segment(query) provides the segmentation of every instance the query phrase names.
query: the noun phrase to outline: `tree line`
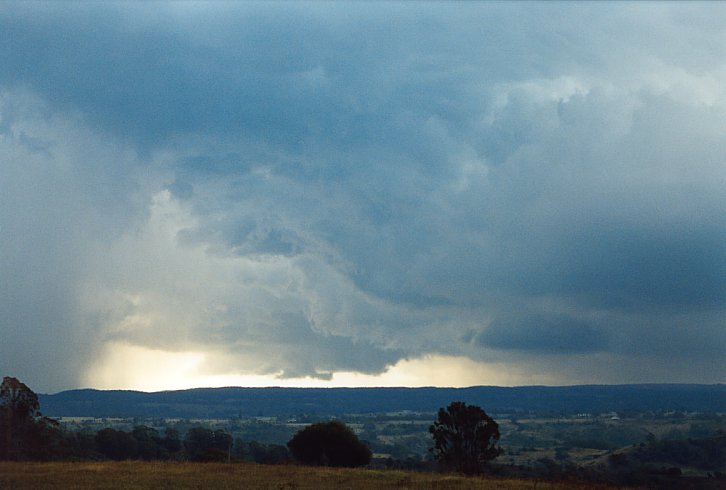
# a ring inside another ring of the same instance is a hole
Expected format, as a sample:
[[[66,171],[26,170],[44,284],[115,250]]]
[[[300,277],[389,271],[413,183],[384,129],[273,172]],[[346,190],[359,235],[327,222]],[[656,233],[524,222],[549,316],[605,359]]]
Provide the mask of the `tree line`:
[[[41,414],[37,396],[29,387],[15,378],[5,377],[0,387],[0,460],[28,461],[103,459],[114,460],[187,460],[200,462],[246,460],[269,464],[296,462],[309,465],[354,467],[368,465],[373,457],[369,447],[344,423],[336,420],[311,424],[295,434],[286,446],[261,444],[234,439],[228,432],[202,427],[191,427],[183,436],[173,427],[167,427],[162,432],[152,427],[137,424],[130,432],[106,427],[95,432],[66,430],[56,421]],[[444,470],[473,474],[483,472],[486,462],[500,455],[498,424],[479,407],[456,402],[439,411],[437,419],[429,429],[434,441],[431,453]]]

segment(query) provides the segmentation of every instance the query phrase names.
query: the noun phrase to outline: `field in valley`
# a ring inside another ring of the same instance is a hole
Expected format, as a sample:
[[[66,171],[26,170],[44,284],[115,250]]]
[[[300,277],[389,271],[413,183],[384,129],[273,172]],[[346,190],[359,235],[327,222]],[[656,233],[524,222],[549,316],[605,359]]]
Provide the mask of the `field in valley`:
[[[168,462],[132,462],[123,462],[0,463],[0,489],[26,490],[97,489],[111,490],[132,489],[249,489],[272,490],[313,489],[317,490],[372,489],[440,489],[485,490],[489,489],[522,490],[610,489],[615,487],[587,482],[553,482],[538,480],[514,479],[504,479],[489,477],[468,477],[430,473],[421,473],[387,470],[317,468],[292,465],[271,466],[248,463],[230,464],[215,464]]]

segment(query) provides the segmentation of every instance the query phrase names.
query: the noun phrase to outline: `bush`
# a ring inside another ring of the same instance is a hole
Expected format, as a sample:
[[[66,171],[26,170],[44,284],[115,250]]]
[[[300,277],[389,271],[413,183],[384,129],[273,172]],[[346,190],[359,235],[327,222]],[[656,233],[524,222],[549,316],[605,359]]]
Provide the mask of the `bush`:
[[[287,445],[295,459],[302,464],[321,466],[348,467],[366,466],[370,461],[372,455],[370,449],[360,441],[353,431],[340,421],[330,421],[332,422],[317,423],[307,427],[299,432],[289,441]]]

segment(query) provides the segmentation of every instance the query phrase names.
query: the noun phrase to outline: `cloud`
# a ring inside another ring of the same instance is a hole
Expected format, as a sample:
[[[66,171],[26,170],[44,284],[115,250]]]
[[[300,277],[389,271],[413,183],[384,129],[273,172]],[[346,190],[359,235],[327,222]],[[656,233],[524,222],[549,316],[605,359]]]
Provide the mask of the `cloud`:
[[[521,373],[506,382],[533,382],[724,381],[717,345],[723,344],[726,283],[725,110],[723,8],[679,5],[461,5],[353,4],[176,4],[17,4],[0,12],[0,164],[0,222],[1,326],[0,368],[46,391],[108,380],[114,366],[127,358],[195,361],[193,376],[263,376],[336,381],[336,373],[359,373],[359,380],[408,366],[478,363],[484,385],[493,365]],[[33,362],[37,358],[49,359],[50,371]]]
[[[77,118],[49,114],[41,100],[23,91],[4,90],[0,95],[0,109],[3,131],[0,137],[2,177],[0,184],[0,267],[2,278],[1,327],[4,340],[0,349],[0,365],[6,373],[22,372],[42,386],[68,386],[96,347],[95,325],[87,323],[81,312],[80,288],[93,256],[120,236],[120,230],[144,218],[144,202],[139,196],[135,175],[138,163],[123,147],[98,138],[94,131],[78,125]]]
[[[498,349],[514,349],[544,353],[581,352],[595,351],[606,347],[607,339],[602,332],[585,323],[568,318],[551,315],[543,318],[508,318],[511,324],[492,323],[483,333],[483,338],[479,339],[483,345]]]

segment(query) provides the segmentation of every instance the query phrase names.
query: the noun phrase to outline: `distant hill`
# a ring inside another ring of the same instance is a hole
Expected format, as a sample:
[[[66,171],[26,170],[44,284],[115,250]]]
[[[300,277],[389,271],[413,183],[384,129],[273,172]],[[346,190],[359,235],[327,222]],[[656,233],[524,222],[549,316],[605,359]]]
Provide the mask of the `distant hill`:
[[[460,401],[481,406],[489,413],[542,412],[570,414],[587,412],[669,410],[726,412],[726,385],[666,384],[640,384],[636,385],[591,385],[556,387],[533,386],[529,387],[504,387],[482,386],[462,388],[206,388],[148,393],[133,391],[109,391],[86,389],[39,395],[42,413],[52,417],[70,416],[115,417],[206,418],[230,418],[240,416],[291,416],[306,414],[325,416],[358,413],[409,411],[420,412],[433,412],[453,401]]]

